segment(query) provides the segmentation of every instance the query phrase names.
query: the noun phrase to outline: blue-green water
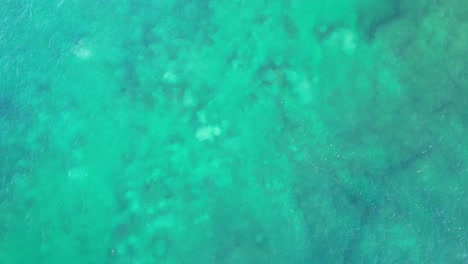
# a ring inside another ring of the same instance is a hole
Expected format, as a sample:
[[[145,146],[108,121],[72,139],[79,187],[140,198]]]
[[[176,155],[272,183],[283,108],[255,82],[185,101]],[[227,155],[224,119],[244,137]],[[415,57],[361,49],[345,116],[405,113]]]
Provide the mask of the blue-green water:
[[[3,0],[0,6],[0,264],[176,263],[468,263],[468,136],[468,5],[462,0],[431,1],[427,0],[228,0],[145,0],[98,1],[94,0]]]

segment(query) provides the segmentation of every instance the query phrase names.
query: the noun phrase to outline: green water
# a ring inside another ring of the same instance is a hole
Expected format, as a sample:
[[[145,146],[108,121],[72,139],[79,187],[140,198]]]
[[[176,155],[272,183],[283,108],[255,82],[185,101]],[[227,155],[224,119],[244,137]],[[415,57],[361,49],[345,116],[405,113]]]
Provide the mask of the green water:
[[[468,263],[468,77],[468,6],[465,0],[391,0],[128,0],[110,1],[88,0],[3,0],[0,6],[0,264],[53,264],[236,263]]]

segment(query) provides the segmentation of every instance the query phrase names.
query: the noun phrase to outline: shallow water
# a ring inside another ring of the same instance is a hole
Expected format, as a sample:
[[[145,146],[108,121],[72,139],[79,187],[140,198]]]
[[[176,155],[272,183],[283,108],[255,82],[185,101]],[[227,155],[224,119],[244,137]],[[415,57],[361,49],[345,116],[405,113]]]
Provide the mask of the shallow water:
[[[466,194],[468,174],[467,125],[468,80],[467,76],[468,6],[461,1],[391,0],[249,1],[169,0],[75,1],[53,0],[43,2],[25,0],[4,2],[0,8],[0,257],[0,263],[406,263],[468,263],[467,238],[468,203]]]

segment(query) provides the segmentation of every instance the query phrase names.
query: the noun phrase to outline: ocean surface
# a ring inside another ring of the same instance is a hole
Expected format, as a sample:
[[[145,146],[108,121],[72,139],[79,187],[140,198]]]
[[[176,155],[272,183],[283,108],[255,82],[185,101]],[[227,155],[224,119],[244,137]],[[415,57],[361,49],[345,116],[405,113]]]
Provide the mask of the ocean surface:
[[[117,0],[3,0],[0,4],[0,264],[190,264],[415,263],[467,264],[468,260],[468,3],[462,0]]]

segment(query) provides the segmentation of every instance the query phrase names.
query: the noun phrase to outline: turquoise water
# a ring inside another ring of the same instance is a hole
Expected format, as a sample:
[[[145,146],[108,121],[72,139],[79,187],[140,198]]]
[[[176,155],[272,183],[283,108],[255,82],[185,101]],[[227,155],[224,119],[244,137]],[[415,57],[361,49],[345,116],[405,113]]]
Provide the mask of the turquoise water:
[[[229,0],[145,0],[98,1],[94,0],[5,0],[0,6],[0,264],[128,263],[468,263],[468,146],[468,76],[468,5],[462,0],[431,1],[427,0]]]

